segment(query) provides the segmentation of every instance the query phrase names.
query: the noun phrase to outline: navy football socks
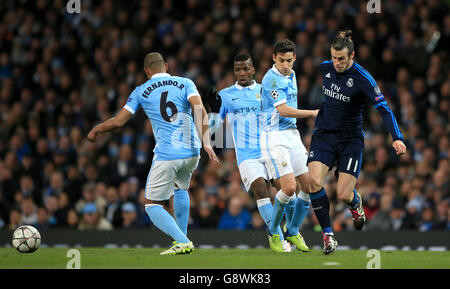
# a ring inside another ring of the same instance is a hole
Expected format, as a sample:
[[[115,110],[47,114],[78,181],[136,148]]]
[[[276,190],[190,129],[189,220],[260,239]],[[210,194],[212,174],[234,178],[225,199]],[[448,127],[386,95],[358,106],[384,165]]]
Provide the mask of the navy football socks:
[[[353,190],[354,195],[353,199],[349,204],[348,202],[348,206],[353,210],[357,208],[355,207],[357,207],[360,200],[359,199],[356,189]]]
[[[310,193],[311,204],[324,234],[333,234],[330,222],[330,214],[329,216],[330,205],[329,200],[325,191],[323,187],[319,192]]]

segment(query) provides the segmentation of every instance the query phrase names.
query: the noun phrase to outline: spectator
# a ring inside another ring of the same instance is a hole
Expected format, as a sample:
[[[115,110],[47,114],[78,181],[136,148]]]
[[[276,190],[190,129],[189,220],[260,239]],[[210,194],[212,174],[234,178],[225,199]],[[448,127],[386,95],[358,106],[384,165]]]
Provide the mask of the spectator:
[[[38,230],[46,230],[52,226],[53,225],[50,220],[50,217],[46,208],[44,207],[40,207],[38,208],[37,217],[37,222],[34,224],[32,225]]]
[[[21,214],[20,210],[17,208],[13,208],[10,210],[9,217],[9,223],[7,228],[10,230],[14,230],[23,225]]]
[[[380,199],[380,206],[379,210],[375,213],[365,228],[365,230],[369,231],[374,230],[392,230],[393,228],[391,223],[390,212],[392,204],[392,197],[388,195],[382,195]]]
[[[32,199],[30,198],[26,198],[22,200],[21,205],[21,210],[22,214],[21,215],[21,219],[24,224],[32,225],[38,222],[37,208]]]
[[[256,229],[261,230],[266,228],[266,225],[264,221],[260,215],[257,211],[254,211],[251,215],[251,225],[253,229]]]
[[[394,231],[397,231],[401,229],[403,225],[404,220],[406,215],[406,213],[402,206],[399,204],[395,204],[392,206],[392,210],[390,212],[390,222]]]
[[[36,190],[35,185],[33,179],[30,175],[23,175],[20,179],[20,191],[23,197],[28,198],[32,198],[35,203],[42,203],[41,194]]]
[[[229,201],[228,207],[226,211],[222,215],[218,225],[218,229],[225,230],[243,230],[251,228],[251,215],[245,207],[244,209],[241,199],[238,197],[232,197]]]
[[[58,197],[52,195],[52,196],[47,197],[46,201],[44,205],[47,210],[47,212],[49,215],[50,223],[51,221],[52,225],[57,225],[57,221],[58,221],[55,215],[59,209],[59,204]]]
[[[8,211],[5,205],[6,205],[6,203],[3,199],[3,194],[1,188],[0,189],[0,230],[7,225],[7,217],[8,219],[7,213]]]
[[[106,205],[106,201],[101,197],[97,195],[95,183],[88,183],[83,186],[83,193],[82,191],[83,198],[77,201],[75,205],[75,209],[80,213],[82,211],[86,204],[91,203],[95,203],[98,210],[99,210],[100,214],[103,214],[104,210],[104,206]]]
[[[443,230],[447,229],[448,219],[449,218],[448,213],[449,209],[450,209],[448,200],[444,199],[439,202],[437,206],[437,214],[436,219],[433,225],[433,229],[439,230]]]
[[[105,218],[101,216],[97,207],[96,204],[91,202],[92,203],[86,203],[81,211],[82,217],[79,223],[78,228],[80,230],[99,230],[108,231],[113,229],[113,227]]]
[[[422,212],[422,217],[420,223],[418,227],[420,232],[424,232],[429,231],[433,229],[434,221],[434,212],[431,208],[427,207]]]
[[[115,163],[110,173],[111,179],[112,184],[118,185],[122,182],[127,180],[131,176],[135,175],[135,170],[137,166],[136,162],[133,158],[133,150],[130,144],[127,143],[120,146],[118,159]],[[127,140],[127,142],[131,142],[131,140]]]
[[[366,215],[367,220],[370,221],[372,218],[378,211],[380,207],[380,194],[376,193],[378,192],[373,192],[369,194],[369,195],[366,199],[366,204],[364,207],[364,208]]]
[[[146,199],[145,198],[145,189],[142,189],[140,192],[138,202],[139,200],[139,202],[136,209],[137,209],[137,213],[138,217],[140,223],[147,227],[148,226],[151,224],[151,221],[148,215],[145,210]]]
[[[193,223],[191,227],[198,228],[205,228],[210,229],[217,228],[219,223],[219,216],[221,215],[215,214],[213,212],[211,206],[207,201],[202,201],[196,208],[193,213],[192,215],[193,221]]]
[[[50,177],[50,183],[44,193],[44,200],[50,196],[54,196],[58,197],[61,192],[63,192],[64,178],[64,176],[62,172],[58,171],[52,171]]]
[[[109,187],[107,190],[106,197],[106,201],[107,201],[105,209],[105,216],[107,220],[111,223],[112,223],[114,218],[115,212],[119,209],[120,205],[120,201],[119,201],[117,189],[114,187]]]
[[[66,223],[67,228],[74,229],[78,229],[79,223],[79,216],[76,210],[72,209],[68,211]]]
[[[58,209],[54,212],[54,216],[53,217],[58,225],[62,226],[66,225],[67,220],[67,216],[70,209],[70,201],[67,193],[63,192],[59,195],[58,200]]]
[[[121,206],[122,218],[122,228],[125,229],[141,228],[143,225],[138,218],[136,207],[132,202],[127,202]]]

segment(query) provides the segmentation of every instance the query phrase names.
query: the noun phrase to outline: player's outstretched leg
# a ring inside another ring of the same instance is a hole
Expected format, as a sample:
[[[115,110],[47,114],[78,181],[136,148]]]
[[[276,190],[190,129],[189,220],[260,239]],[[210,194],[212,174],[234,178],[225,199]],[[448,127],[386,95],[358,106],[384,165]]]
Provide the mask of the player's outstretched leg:
[[[355,229],[358,230],[362,230],[366,220],[366,218],[364,210],[362,203],[362,198],[360,194],[358,194],[355,188],[353,191],[354,195],[353,200],[349,203],[348,204],[352,217]]]
[[[174,218],[164,209],[162,205],[158,204],[148,204],[144,207],[150,219],[155,226],[162,231],[173,238],[176,242],[170,249],[163,252],[160,254],[162,255],[171,254],[169,255],[180,254],[192,254],[194,247],[192,243],[180,229],[177,224]]]

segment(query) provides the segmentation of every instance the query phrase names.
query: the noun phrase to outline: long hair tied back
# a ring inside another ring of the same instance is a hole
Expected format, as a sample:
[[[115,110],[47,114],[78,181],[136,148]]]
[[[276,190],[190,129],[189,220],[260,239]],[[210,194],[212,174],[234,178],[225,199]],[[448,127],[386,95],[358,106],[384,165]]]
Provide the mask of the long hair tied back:
[[[350,55],[354,50],[354,45],[352,39],[351,40],[352,31],[348,29],[349,30],[345,30],[339,31],[332,43],[332,48],[336,50],[341,50],[345,48],[346,46],[348,49],[348,54]]]
[[[351,39],[352,31],[348,29],[347,30],[339,31],[339,36]]]

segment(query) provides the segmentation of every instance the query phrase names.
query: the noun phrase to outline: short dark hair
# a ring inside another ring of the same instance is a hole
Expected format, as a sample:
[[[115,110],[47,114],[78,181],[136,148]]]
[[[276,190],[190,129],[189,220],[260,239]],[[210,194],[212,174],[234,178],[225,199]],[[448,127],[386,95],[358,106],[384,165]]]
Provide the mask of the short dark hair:
[[[284,40],[279,40],[274,44],[273,53],[275,55],[277,55],[277,53],[281,53],[292,52],[295,54],[296,54],[296,47],[295,43],[288,39],[282,39]]]
[[[242,53],[238,53],[234,58],[234,62],[242,61],[246,61],[250,59],[250,61],[252,61],[251,57],[248,53],[244,52],[240,52]]]
[[[165,63],[164,59],[160,53],[155,52],[151,52],[146,55],[144,59],[144,68],[149,68],[151,69],[155,67],[160,67],[164,65]]]
[[[344,31],[339,31],[332,43],[331,46],[334,49],[339,51],[345,48],[349,49],[348,50],[348,54],[350,55],[354,50],[354,44],[351,38],[352,32],[351,30],[342,30]]]

